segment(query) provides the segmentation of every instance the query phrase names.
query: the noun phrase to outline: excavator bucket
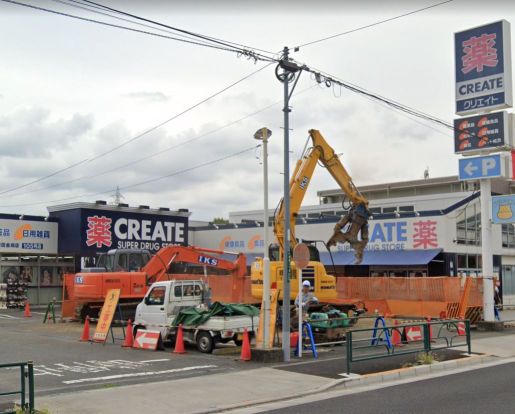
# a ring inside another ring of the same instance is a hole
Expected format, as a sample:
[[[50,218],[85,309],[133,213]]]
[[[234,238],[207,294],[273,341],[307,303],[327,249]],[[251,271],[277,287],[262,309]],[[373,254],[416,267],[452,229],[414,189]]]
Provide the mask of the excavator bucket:
[[[351,209],[337,224],[334,229],[334,233],[328,241],[327,244],[328,248],[334,246],[338,243],[349,243],[351,247],[355,252],[355,265],[360,265],[363,259],[364,250],[368,242],[368,219],[364,216],[356,213],[355,209]],[[361,231],[361,239],[357,237]],[[346,230],[342,232],[342,228],[346,228]]]

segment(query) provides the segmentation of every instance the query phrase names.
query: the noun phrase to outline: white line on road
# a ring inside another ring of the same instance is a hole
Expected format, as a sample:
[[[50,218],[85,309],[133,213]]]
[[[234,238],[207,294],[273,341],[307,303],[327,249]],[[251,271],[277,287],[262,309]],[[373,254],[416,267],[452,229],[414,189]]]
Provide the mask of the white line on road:
[[[163,362],[169,361],[172,359],[168,359],[168,358],[166,359],[158,359],[148,360],[138,361],[142,363],[146,363]]]
[[[17,317],[5,314],[0,314],[0,319],[19,319],[21,318]]]
[[[204,365],[202,366],[194,366],[175,369],[166,370],[160,371],[152,371],[132,373],[113,375],[101,377],[85,378],[73,380],[63,381],[63,384],[75,384],[89,382],[93,382],[111,380],[126,378],[139,377],[159,375],[173,373],[185,372],[189,371],[205,369],[212,368],[217,368],[217,365]]]

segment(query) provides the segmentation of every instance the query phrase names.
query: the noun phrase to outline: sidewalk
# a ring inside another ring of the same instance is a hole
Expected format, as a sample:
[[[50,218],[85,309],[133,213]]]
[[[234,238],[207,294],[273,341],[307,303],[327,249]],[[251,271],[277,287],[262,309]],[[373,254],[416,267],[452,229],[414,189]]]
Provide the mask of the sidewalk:
[[[99,412],[107,414],[156,412],[177,413],[203,413],[225,409],[237,406],[287,398],[318,390],[322,391],[333,384],[334,380],[326,378],[277,370],[272,368],[260,368],[233,373],[209,375],[184,379],[86,391],[36,398],[37,409],[47,409],[53,414],[89,414]]]

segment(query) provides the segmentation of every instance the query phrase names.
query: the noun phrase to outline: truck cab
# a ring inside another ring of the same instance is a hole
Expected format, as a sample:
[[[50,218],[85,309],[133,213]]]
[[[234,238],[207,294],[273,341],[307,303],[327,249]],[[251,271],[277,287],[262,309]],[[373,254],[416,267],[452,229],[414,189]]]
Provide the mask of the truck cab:
[[[200,305],[203,301],[205,285],[202,281],[190,280],[175,280],[154,283],[148,291],[143,300],[137,307],[135,321],[139,324],[146,327],[156,328],[162,332],[163,339],[166,339],[164,326],[172,322],[179,312],[183,309]]]
[[[101,253],[98,258],[96,266],[82,269],[81,273],[123,272],[126,271],[131,272],[139,271],[150,259],[151,255],[148,250],[136,249],[112,249],[105,253]]]

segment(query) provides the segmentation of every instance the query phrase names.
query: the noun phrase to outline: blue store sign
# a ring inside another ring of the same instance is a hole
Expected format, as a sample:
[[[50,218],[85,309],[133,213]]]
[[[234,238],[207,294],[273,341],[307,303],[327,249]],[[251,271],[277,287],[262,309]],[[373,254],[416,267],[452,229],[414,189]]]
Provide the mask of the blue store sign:
[[[462,115],[509,107],[512,106],[510,32],[510,25],[505,19],[497,22],[455,33],[455,68],[456,90],[456,113]]]
[[[492,197],[492,222],[497,224],[508,223],[515,223],[515,195],[508,195],[504,196],[496,196]]]
[[[84,255],[90,255],[116,248],[145,249],[155,252],[162,247],[175,244],[188,245],[188,216],[142,213],[119,210],[78,208],[64,211],[51,212],[53,216],[59,217],[60,227],[59,251],[65,253],[78,253]]]

